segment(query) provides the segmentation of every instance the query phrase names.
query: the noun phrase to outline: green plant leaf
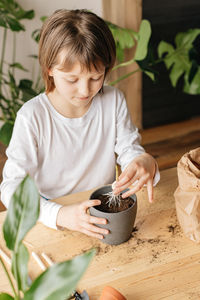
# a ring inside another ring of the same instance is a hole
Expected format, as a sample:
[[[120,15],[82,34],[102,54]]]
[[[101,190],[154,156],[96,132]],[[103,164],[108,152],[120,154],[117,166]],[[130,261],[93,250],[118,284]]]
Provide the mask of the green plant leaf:
[[[22,91],[23,95],[22,96],[23,103],[24,102],[37,95],[37,92],[32,88],[33,82],[33,81],[27,79],[24,79],[20,80],[18,88]]]
[[[20,63],[16,62],[17,63],[10,64],[9,67],[14,68],[16,68],[27,72],[28,70],[23,67]]]
[[[6,293],[0,293],[0,300],[14,300],[14,298],[10,295]]]
[[[155,81],[155,74],[152,72],[146,70],[142,71],[153,81]]]
[[[199,94],[200,94],[200,67],[199,67],[197,72],[196,73],[196,74],[190,84],[189,81],[189,77],[188,73],[185,74],[184,79],[185,83],[184,84],[184,92],[190,94],[194,95]]]
[[[35,59],[38,59],[38,55],[33,54],[31,55],[27,56],[33,58]]]
[[[0,15],[0,27],[8,28],[7,24],[3,17],[2,16],[1,12]]]
[[[142,60],[146,57],[148,50],[148,45],[151,35],[151,26],[149,21],[147,20],[142,20],[138,34],[138,37],[137,46],[134,58],[136,60]]]
[[[33,31],[31,35],[33,39],[34,40],[38,43],[39,42],[40,34],[40,29],[37,29]]]
[[[40,19],[42,22],[46,22],[44,21],[49,17],[45,16],[41,16],[43,17],[40,17]]]
[[[13,31],[25,31],[25,29],[24,25],[23,25],[16,19],[12,17],[7,16],[6,19],[8,27],[9,28]]]
[[[116,49],[116,55],[117,59],[119,62],[123,62],[124,60],[124,51],[120,46],[119,44]]]
[[[35,14],[34,10],[31,10],[27,11],[21,10],[20,13],[19,12],[17,16],[18,20],[27,19],[29,19],[30,20],[34,18]]]
[[[165,60],[166,67],[169,69],[173,63],[173,60],[170,60],[170,55],[174,53],[175,50],[173,46],[170,44],[164,41],[161,41],[158,46],[158,56],[159,58],[163,57],[164,54],[168,55],[168,56]]]
[[[200,29],[196,28],[198,29],[189,29],[189,30],[185,32],[181,32],[176,35],[175,39],[175,43],[177,47],[177,48],[182,47],[189,50],[192,46],[192,44],[197,37],[200,33]]]
[[[31,80],[25,79],[21,79],[23,80],[20,80],[19,88],[30,89],[32,88],[33,81]]]
[[[36,300],[40,299],[45,300],[62,300],[68,298],[75,289],[78,282],[82,276],[88,266],[88,265],[95,253],[95,250],[91,250],[86,253],[82,255],[78,256],[71,260],[64,262],[56,264],[51,267],[40,275],[33,283],[28,291],[24,295],[24,300]]]
[[[39,214],[39,210],[40,198],[37,190],[33,180],[27,175],[20,184],[17,188],[11,199],[8,210],[6,218],[3,227],[4,238],[6,242],[7,247],[11,250],[16,251],[19,245],[26,234],[35,224],[38,218]]]
[[[137,39],[137,33],[136,33],[131,29],[123,28],[114,24],[110,22],[106,21],[107,24],[112,33],[113,37],[115,41],[116,47],[116,53],[117,59],[119,62],[123,62],[124,60],[124,50],[127,49],[131,48],[133,47],[135,43],[135,39]]]
[[[0,131],[0,140],[4,145],[8,146],[9,143],[12,135],[13,127],[14,125],[7,122],[5,122],[1,128]]]
[[[12,272],[17,282],[18,289],[24,292],[27,290],[28,286],[28,263],[29,255],[28,251],[25,246],[21,243],[20,242],[17,253],[13,253],[12,262]]]
[[[198,71],[199,66],[196,61],[191,61],[191,65],[192,63],[191,68],[189,74],[188,82],[191,83],[193,80],[195,76]]]
[[[200,33],[200,29],[191,29],[185,32],[178,33],[175,38],[176,48],[172,45],[163,41],[160,42],[158,48],[158,56],[163,58],[166,68],[170,70],[170,74],[169,75],[172,85],[175,87],[180,77],[184,74],[184,92],[192,94],[198,93],[199,89],[197,85],[197,81],[200,80],[199,76],[198,67],[194,60],[191,60],[190,57],[191,51],[193,47],[193,43],[197,37]]]

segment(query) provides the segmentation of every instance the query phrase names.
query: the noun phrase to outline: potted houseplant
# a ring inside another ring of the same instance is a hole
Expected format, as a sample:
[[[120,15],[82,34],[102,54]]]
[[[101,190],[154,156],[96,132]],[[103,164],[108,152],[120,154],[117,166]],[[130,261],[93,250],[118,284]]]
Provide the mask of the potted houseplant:
[[[23,238],[34,225],[39,217],[40,197],[33,181],[28,175],[25,178],[18,187],[12,197],[3,227],[3,232],[7,247],[12,251],[12,273],[16,281],[16,284],[14,284],[4,263],[0,255],[0,261],[6,273],[12,289],[13,295],[5,293],[0,293],[0,300],[35,300],[43,300],[47,299],[52,300],[58,300],[69,299],[77,284],[87,267],[95,252],[95,250],[91,250],[70,260],[55,264],[46,270],[41,274],[32,282],[28,281],[28,269],[27,269],[29,254],[27,249],[23,243]]]
[[[25,27],[22,22],[25,19],[32,20],[35,14],[33,10],[25,10],[19,5],[17,1],[13,0],[6,1],[5,0],[0,3],[0,26],[3,36],[0,54],[1,54],[0,61],[0,120],[2,124],[0,130],[0,140],[4,145],[8,146],[11,136],[17,112],[22,105],[28,100],[40,93],[43,88],[40,81],[41,77],[39,73],[34,81],[26,78],[18,80],[15,71],[20,70],[27,73],[27,69],[22,64],[17,61],[16,54],[16,41],[17,43],[16,34],[22,31],[25,31]],[[6,52],[6,47],[8,47],[8,31],[12,33],[13,38],[12,43],[9,47],[12,53],[12,62],[8,63],[5,56]],[[31,59],[38,58],[34,55],[30,55]]]
[[[135,194],[127,198],[123,199],[120,194],[116,196],[113,195],[112,190],[112,185],[107,185],[109,186],[104,186],[96,190],[91,194],[90,199],[97,199],[101,200],[101,204],[97,206],[91,207],[89,210],[91,215],[94,216],[107,219],[107,224],[103,225],[96,225],[102,228],[105,228],[109,230],[109,234],[105,235],[101,242],[113,245],[117,245],[122,243],[126,241],[130,238],[133,228],[136,216],[137,210],[137,199]],[[125,190],[121,193],[123,193],[127,190]]]

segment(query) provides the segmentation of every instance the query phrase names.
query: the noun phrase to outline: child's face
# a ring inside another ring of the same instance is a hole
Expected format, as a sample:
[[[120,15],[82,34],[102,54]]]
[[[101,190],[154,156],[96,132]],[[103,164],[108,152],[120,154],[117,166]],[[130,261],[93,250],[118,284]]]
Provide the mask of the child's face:
[[[82,67],[78,61],[73,66],[69,71],[65,71],[61,70],[59,65],[55,66],[50,72],[49,75],[54,77],[55,90],[52,92],[59,96],[60,99],[65,107],[66,105],[79,108],[83,108],[88,106],[92,100],[94,96],[98,93],[101,88],[103,84],[105,71],[105,67],[103,65],[98,72],[93,65],[90,71]]]

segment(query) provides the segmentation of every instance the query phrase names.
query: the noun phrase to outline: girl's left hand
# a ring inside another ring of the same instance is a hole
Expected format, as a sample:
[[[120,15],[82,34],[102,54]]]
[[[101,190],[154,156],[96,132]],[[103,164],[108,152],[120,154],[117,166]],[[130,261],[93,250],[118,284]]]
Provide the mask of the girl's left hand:
[[[121,192],[125,189],[130,188],[128,192],[123,193],[122,198],[125,198],[139,191],[144,185],[145,184],[147,185],[147,189],[149,201],[151,204],[153,201],[153,181],[156,169],[156,162],[153,157],[149,154],[145,153],[135,158],[126,168],[121,174],[116,182],[116,184],[114,190],[113,189],[114,194],[117,194]],[[130,187],[132,184],[131,188]]]

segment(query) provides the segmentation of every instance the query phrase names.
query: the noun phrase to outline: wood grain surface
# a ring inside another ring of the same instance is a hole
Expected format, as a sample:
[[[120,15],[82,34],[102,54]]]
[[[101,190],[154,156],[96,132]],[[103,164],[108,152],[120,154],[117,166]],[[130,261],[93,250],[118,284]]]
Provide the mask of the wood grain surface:
[[[78,286],[79,290],[86,289],[90,296],[90,300],[98,300],[104,286],[110,285],[119,290],[129,300],[155,300],[162,299],[173,300],[200,299],[200,249],[198,245],[184,237],[177,221],[173,194],[177,186],[177,179],[176,168],[161,171],[161,180],[155,189],[155,200],[154,204],[148,204],[146,189],[144,188],[137,194],[138,202],[138,211],[135,225],[130,240],[118,246],[112,246],[104,244],[96,239],[88,237],[78,232],[62,231],[58,231],[50,229],[39,223],[29,232],[25,240],[25,244],[28,248],[30,252],[33,250],[40,255],[43,251],[50,256],[54,262],[59,262],[71,258],[92,248],[96,248],[97,253],[81,281]],[[76,201],[81,201],[89,197],[91,191],[89,191],[57,199],[57,202],[70,204]],[[31,257],[29,265],[29,274],[33,279],[42,272]],[[8,282],[0,268],[0,291],[9,291]],[[5,245],[1,235],[0,242],[1,247],[8,254]],[[5,217],[5,211],[0,214],[0,224],[2,224]]]

